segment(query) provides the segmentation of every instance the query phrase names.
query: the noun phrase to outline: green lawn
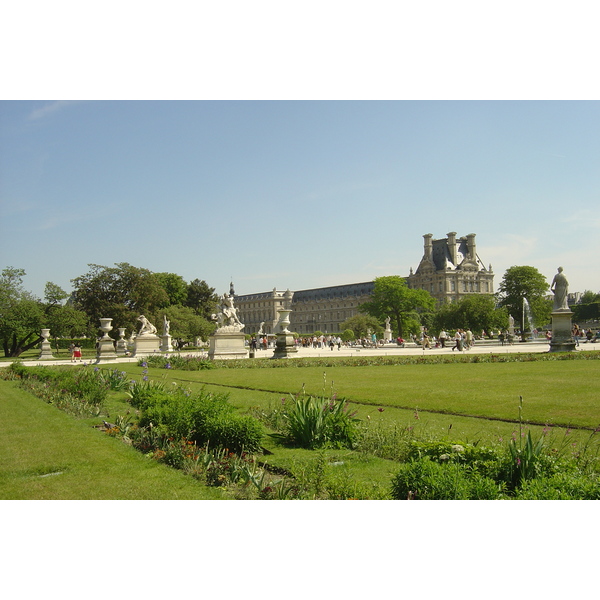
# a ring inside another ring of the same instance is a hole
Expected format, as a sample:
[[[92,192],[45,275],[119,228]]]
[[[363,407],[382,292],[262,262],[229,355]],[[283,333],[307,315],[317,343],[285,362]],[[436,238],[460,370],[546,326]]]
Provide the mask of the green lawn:
[[[173,371],[150,369],[150,375],[176,380],[218,385],[230,389],[253,390],[248,402],[274,396],[268,392],[280,395],[295,394],[304,388],[308,394],[335,394],[354,403],[378,407],[394,408],[433,414],[440,413],[517,421],[519,396],[523,397],[524,404],[523,419],[533,423],[596,428],[600,423],[600,380],[597,376],[598,361],[582,360],[577,361],[456,364],[417,364],[413,365],[282,369],[218,369],[195,372]],[[141,367],[130,366],[127,370],[132,373],[141,372]]]
[[[228,393],[230,402],[242,412],[279,406],[283,397],[305,390],[309,394],[344,397],[350,402],[364,426],[373,429],[394,427],[411,428],[417,437],[491,443],[506,442],[517,429],[519,396],[523,396],[523,419],[538,433],[546,423],[555,425],[552,443],[563,441],[583,442],[600,422],[600,386],[597,360],[574,361],[458,364],[421,364],[386,366],[279,368],[275,369],[225,368],[194,372],[151,368],[148,374],[152,378]],[[95,419],[77,420],[18,389],[15,383],[0,381],[0,417],[4,425],[0,445],[0,498],[75,499],[224,498],[223,493],[145,457],[114,438],[94,429],[93,425],[129,410],[123,391],[110,394],[104,414]],[[373,497],[383,497],[398,463],[347,450],[313,451],[280,447],[276,441],[266,436],[264,446],[273,453],[263,458],[267,463],[299,473],[313,471],[325,460],[328,477],[338,478],[338,485],[356,485],[377,490]],[[135,379],[141,378],[143,368],[130,363],[117,366]],[[565,427],[575,428],[567,433]]]
[[[21,390],[12,382],[0,381],[0,421],[3,425],[0,440],[0,498],[5,499],[220,499],[224,497],[220,491],[203,485],[177,471],[147,458],[120,441],[92,428],[88,421],[79,421]]]

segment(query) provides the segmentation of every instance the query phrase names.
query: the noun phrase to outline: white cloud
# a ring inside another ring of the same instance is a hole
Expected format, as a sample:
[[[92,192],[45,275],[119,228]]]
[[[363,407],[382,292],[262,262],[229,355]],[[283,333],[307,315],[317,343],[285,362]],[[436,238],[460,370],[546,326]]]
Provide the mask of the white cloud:
[[[30,114],[28,118],[29,121],[37,120],[45,117],[56,112],[64,109],[76,103],[76,101],[55,101],[40,108],[33,110]]]
[[[577,229],[585,227],[586,228],[590,228],[597,229],[600,225],[600,216],[597,211],[593,211],[589,209],[582,209],[564,218],[562,222],[568,223]]]

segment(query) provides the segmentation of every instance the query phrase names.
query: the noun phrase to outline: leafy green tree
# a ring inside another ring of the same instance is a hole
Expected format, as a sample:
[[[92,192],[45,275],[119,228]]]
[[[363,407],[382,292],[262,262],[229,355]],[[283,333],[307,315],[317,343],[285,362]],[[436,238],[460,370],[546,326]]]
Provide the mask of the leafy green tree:
[[[590,290],[585,290],[582,294],[579,303],[582,304],[589,304],[595,302],[600,302],[600,293],[595,293]]]
[[[464,329],[469,328],[474,332],[478,333],[484,330],[488,333],[492,330],[505,329],[508,324],[508,316],[505,308],[498,309],[493,295],[483,294],[475,294],[466,297],[455,303],[446,303],[440,306],[435,314],[432,325],[433,330],[437,332],[443,329]]]
[[[155,274],[146,269],[135,267],[127,263],[116,263],[113,268],[94,264],[87,265],[91,268],[89,272],[72,280],[74,288],[73,298],[75,307],[84,311],[88,316],[93,325],[97,328],[100,318],[112,318],[113,327],[125,327],[134,330],[138,328],[137,317],[141,314],[150,315],[169,302],[168,295]]]
[[[219,302],[219,298],[215,293],[215,289],[211,287],[203,280],[195,279],[187,285],[187,298],[186,305],[194,310],[196,314],[204,317],[209,320],[211,314],[215,313],[215,310]]]
[[[526,299],[531,309],[534,321],[538,325],[542,325],[548,322],[551,309],[551,302],[546,298],[549,288],[546,278],[534,267],[528,266],[512,266],[505,273],[496,294],[499,305],[506,307],[507,311],[520,325],[520,329],[523,333],[527,328],[525,320],[524,301]]]
[[[161,286],[166,292],[168,299],[167,303],[160,307],[176,305],[185,305],[188,297],[188,286],[182,276],[173,273],[163,272],[161,273],[155,273],[155,276],[158,280]]]
[[[72,338],[94,333],[86,313],[69,305],[65,305],[61,302],[69,297],[67,293],[57,285],[51,282],[47,282],[45,288],[45,304],[44,308],[45,316],[45,327],[49,328],[50,332],[53,337],[65,337]]]
[[[407,286],[405,279],[399,276],[385,276],[375,278],[371,300],[359,306],[360,311],[375,317],[382,323],[389,316],[395,323],[395,329],[401,337],[405,337],[406,323],[408,318],[425,313],[432,313],[435,307],[435,300],[426,290],[412,289]]]
[[[178,305],[166,307],[163,312],[170,321],[170,333],[175,340],[181,345],[186,342],[193,343],[195,339],[199,337],[206,341],[216,327],[215,323],[208,320],[201,316],[196,314],[191,308]]]
[[[62,301],[67,299],[69,295],[61,288],[57,285],[52,282],[46,282],[45,288],[44,299],[48,305],[58,305],[62,303]]]
[[[383,333],[383,327],[375,317],[362,314],[358,314],[347,319],[340,324],[340,329],[345,333],[347,329],[353,332],[353,339],[362,338],[367,337],[368,331],[376,334],[379,339]]]
[[[24,290],[22,283],[26,272],[22,269],[11,267],[6,267],[0,276],[0,336],[5,357],[16,357],[43,341],[40,333],[44,323],[44,312],[42,303],[30,293]]]
[[[356,335],[352,329],[344,329],[340,336],[343,341],[345,342],[349,342],[356,339]]]

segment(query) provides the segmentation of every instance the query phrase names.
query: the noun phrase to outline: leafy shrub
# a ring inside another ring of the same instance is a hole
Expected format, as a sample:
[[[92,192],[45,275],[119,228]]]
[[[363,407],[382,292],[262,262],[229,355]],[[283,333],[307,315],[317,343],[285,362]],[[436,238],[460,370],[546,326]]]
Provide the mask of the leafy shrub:
[[[151,405],[166,393],[166,385],[164,381],[146,380],[134,381],[131,385],[127,395],[132,406],[142,409],[146,406]]]
[[[408,458],[414,460],[427,457],[441,463],[456,463],[469,466],[470,469],[486,477],[497,479],[505,453],[502,449],[455,441],[429,441],[411,440],[409,447]]]
[[[261,424],[251,417],[243,416],[236,413],[234,407],[228,403],[226,394],[215,394],[201,390],[197,395],[177,387],[167,391],[164,386],[154,386],[147,382],[142,382],[138,385],[132,386],[137,389],[130,393],[132,404],[141,410],[140,427],[146,427],[151,425],[162,427],[166,435],[177,439],[184,438],[191,440],[200,445],[209,443],[213,446],[225,447],[235,452],[253,452],[260,449],[263,432]]]
[[[121,391],[129,388],[130,382],[128,375],[125,371],[120,371],[116,368],[109,371],[105,370],[99,371],[99,379],[105,384],[108,389],[115,391]]]
[[[524,481],[521,487],[517,490],[515,495],[516,499],[525,500],[596,500],[600,499],[600,483],[597,477],[590,478],[588,475],[580,474],[571,474],[562,473],[547,477],[540,477]]]
[[[23,380],[29,379],[46,383],[58,392],[68,394],[82,402],[92,405],[101,406],[107,395],[109,387],[100,374],[98,368],[78,367],[50,367],[44,366],[26,367],[16,362],[10,365],[9,369],[14,375]]]
[[[152,355],[140,360],[139,365],[148,366],[157,368],[176,369],[190,371],[206,370],[215,368],[215,363],[205,357],[188,355],[184,356],[174,354],[169,356],[157,355]]]
[[[295,399],[290,408],[285,411],[286,427],[285,434],[290,442],[298,446],[306,448],[317,448],[327,446],[352,448],[358,436],[357,419],[349,412],[345,401],[330,400],[326,398],[307,397]]]
[[[483,476],[465,465],[458,463],[450,463],[440,464],[427,457],[419,460],[414,460],[402,465],[399,471],[393,479],[391,492],[392,498],[400,500],[412,499],[425,500],[439,500],[498,499],[502,493],[502,488],[492,479]]]

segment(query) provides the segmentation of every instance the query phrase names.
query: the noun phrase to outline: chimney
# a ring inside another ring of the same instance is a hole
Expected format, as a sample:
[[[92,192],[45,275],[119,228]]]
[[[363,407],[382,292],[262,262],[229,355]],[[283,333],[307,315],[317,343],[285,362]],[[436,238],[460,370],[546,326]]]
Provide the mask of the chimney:
[[[456,232],[451,232],[447,234],[447,243],[450,255],[451,261],[454,266],[457,266],[457,257],[456,236]]]
[[[428,233],[430,234],[427,234],[423,235],[424,241],[424,259],[430,261],[432,261],[432,234]]]
[[[475,262],[477,262],[476,250],[475,237],[477,235],[472,233],[467,235],[467,243],[469,255],[471,259]]]

